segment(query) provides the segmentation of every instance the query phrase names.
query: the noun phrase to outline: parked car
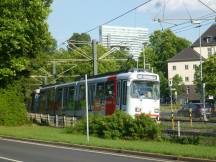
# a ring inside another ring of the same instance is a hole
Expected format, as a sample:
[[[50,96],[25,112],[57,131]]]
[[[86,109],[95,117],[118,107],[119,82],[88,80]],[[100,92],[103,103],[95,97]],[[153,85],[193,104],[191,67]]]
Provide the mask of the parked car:
[[[206,112],[207,117],[210,117],[212,113],[212,109],[213,110],[210,104],[206,103],[205,106],[205,110],[203,104],[204,103],[190,103],[183,105],[183,107],[178,111],[177,112],[177,116],[182,116],[189,117],[190,113],[191,110],[192,116],[193,117],[202,117],[204,116],[204,112]]]

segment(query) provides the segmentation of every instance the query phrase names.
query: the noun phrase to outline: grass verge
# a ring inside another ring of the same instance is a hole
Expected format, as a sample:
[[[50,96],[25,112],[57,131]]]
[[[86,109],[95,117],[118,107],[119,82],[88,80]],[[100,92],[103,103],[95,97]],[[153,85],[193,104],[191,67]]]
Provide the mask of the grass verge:
[[[90,140],[89,144],[86,140],[86,136],[82,135],[72,134],[67,134],[65,130],[66,129],[58,128],[45,127],[39,126],[34,125],[32,126],[9,127],[0,126],[0,135],[5,136],[10,136],[20,138],[25,138],[41,140],[56,142],[62,142],[72,144],[78,144],[94,146],[98,146],[102,147],[120,149],[138,151],[157,153],[168,155],[184,156],[190,157],[203,158],[212,159],[216,159],[216,146],[190,145],[185,145],[172,143],[168,142],[150,141],[133,141],[119,140],[115,140],[103,139],[94,137],[90,137]]]

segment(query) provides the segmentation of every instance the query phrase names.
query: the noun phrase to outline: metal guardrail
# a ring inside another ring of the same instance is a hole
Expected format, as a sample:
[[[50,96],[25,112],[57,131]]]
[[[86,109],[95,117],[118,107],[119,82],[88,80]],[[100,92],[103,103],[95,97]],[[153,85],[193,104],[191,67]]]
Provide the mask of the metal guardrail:
[[[48,114],[44,114],[28,113],[28,115],[27,115],[29,119],[38,123],[42,125],[46,125],[54,127],[60,127],[58,128],[68,127],[72,126],[77,120],[78,119],[74,117],[62,116],[57,115],[53,116]],[[197,135],[206,136],[216,137],[216,133],[214,130],[213,132],[210,130],[199,130],[191,128],[190,130],[181,127],[181,135],[192,136],[199,136]],[[170,124],[167,128],[163,130],[163,133],[167,135],[177,135],[179,130],[177,130],[177,126],[175,125],[175,129],[171,129],[171,120],[165,120],[167,119],[163,120],[162,121],[162,125],[167,125],[166,121],[167,122]],[[189,121],[187,120],[182,120],[181,122],[190,124],[189,123]],[[209,123],[211,122],[205,122],[205,124]],[[175,123],[176,124],[176,120]],[[166,123],[163,123],[164,122]]]
[[[31,120],[43,125],[47,125],[55,127],[68,127],[73,125],[73,124],[77,119],[74,117],[61,116],[57,115],[53,116],[48,114],[40,114],[32,113],[28,113],[27,117]]]
[[[216,137],[216,123],[212,122],[197,121],[193,121],[193,124],[191,121],[187,120],[180,120],[172,122],[171,120],[162,120],[161,123],[163,127],[163,133],[166,135],[176,135],[180,136],[180,134],[184,136],[205,136]]]
[[[192,131],[188,130],[181,130],[181,135],[184,136],[203,136],[212,137],[216,137],[216,133],[210,132],[195,131],[193,129]],[[170,135],[178,135],[178,130],[167,129],[163,131],[165,134]]]
[[[214,120],[209,119],[208,121],[204,121],[203,119],[197,118],[192,118],[192,122],[195,123],[208,123],[206,124],[210,123],[214,124],[215,123],[216,125],[216,118],[214,118]],[[189,118],[187,117],[178,117],[174,118],[175,123],[177,121],[185,122],[189,122],[187,123],[191,122]],[[166,122],[171,122],[172,121],[170,117],[164,117],[159,119],[161,120],[159,121]]]

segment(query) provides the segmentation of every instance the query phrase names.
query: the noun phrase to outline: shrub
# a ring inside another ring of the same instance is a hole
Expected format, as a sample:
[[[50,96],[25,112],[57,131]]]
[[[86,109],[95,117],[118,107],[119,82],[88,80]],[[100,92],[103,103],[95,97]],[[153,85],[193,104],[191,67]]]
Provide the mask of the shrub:
[[[191,144],[198,145],[200,140],[199,136],[179,136],[181,137],[177,136],[171,136],[170,141],[175,143],[186,144]]]
[[[111,116],[100,116],[98,115],[89,117],[89,128],[90,134],[103,138],[122,139],[156,139],[160,137],[161,132],[159,127],[155,121],[154,121],[150,118],[143,115],[137,118],[133,118],[124,112],[118,111]],[[85,133],[86,131],[86,122],[85,120],[81,120],[76,123],[74,127],[70,127],[71,131],[67,131],[70,132],[74,132]]]
[[[136,134],[140,137],[137,138],[148,138],[153,139],[160,138],[161,134],[160,128],[159,127],[157,123],[155,122],[150,118],[143,115],[139,116],[141,117],[136,118],[137,131],[135,132],[139,132]]]
[[[16,83],[9,85],[5,88],[0,88],[0,125],[13,126],[22,125],[26,123],[27,121],[27,114],[24,102],[24,97],[22,92],[22,88],[21,88],[19,83],[17,81]]]

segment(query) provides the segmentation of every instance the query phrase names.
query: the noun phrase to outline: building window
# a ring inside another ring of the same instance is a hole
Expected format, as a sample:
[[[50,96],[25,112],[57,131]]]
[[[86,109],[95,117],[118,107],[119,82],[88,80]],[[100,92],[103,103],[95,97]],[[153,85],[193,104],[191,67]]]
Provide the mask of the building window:
[[[185,77],[185,82],[189,82],[189,77]]]
[[[196,69],[197,65],[195,64],[193,64],[193,69]]]
[[[213,42],[213,37],[212,36],[208,36],[206,39],[206,42],[209,43]]]
[[[196,75],[193,76],[194,80],[196,80]]]
[[[186,92],[188,95],[190,92],[190,88],[188,86]]]
[[[208,56],[211,56],[212,54],[212,48],[207,48],[208,52]]]
[[[173,66],[173,70],[176,70],[176,66]]]
[[[188,70],[189,69],[188,65],[185,65],[185,70]]]

